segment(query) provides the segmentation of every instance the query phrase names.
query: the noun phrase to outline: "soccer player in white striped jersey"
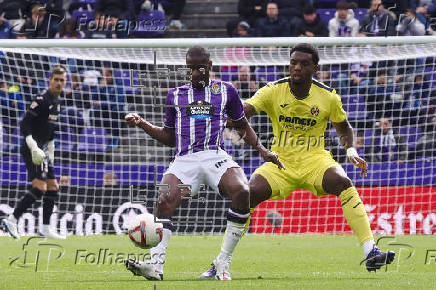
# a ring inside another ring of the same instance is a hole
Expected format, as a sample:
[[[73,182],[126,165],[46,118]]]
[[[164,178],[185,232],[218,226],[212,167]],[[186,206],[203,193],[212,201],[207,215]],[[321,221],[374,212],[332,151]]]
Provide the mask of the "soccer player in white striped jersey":
[[[257,137],[244,115],[243,106],[237,91],[230,83],[209,79],[209,72],[212,66],[209,53],[202,47],[196,46],[188,50],[186,57],[186,65],[191,71],[191,83],[170,90],[166,100],[166,116],[164,126],[158,127],[151,124],[134,113],[126,115],[125,119],[130,127],[137,126],[141,128],[152,137],[162,143],[176,148],[176,157],[164,175],[161,183],[169,186],[168,194],[160,194],[157,209],[157,217],[161,219],[170,220],[175,210],[182,202],[183,197],[196,195],[201,184],[207,184],[222,195],[231,199],[231,206],[227,213],[227,226],[221,251],[213,263],[214,275],[210,276],[220,280],[231,280],[229,269],[233,252],[244,231],[244,225],[250,216],[249,193],[248,181],[243,171],[223,149],[223,134],[228,116],[233,123],[245,136],[249,144],[258,151],[265,161],[274,163],[280,168],[284,168],[276,155],[268,150],[259,142]],[[168,241],[174,228],[170,222],[165,222],[163,232],[163,238],[159,245],[150,250],[152,261],[142,262],[131,260],[126,260],[126,267],[136,275],[141,275],[150,280],[163,280],[163,269]],[[185,192],[187,188],[179,185],[190,185],[190,193]]]

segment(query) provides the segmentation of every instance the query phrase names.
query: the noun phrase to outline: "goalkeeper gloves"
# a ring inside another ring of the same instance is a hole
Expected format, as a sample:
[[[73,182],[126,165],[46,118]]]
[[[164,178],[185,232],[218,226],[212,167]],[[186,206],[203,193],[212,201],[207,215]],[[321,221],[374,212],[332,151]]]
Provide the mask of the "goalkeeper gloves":
[[[28,146],[31,152],[32,156],[32,162],[36,165],[40,165],[44,160],[46,156],[43,150],[41,150],[38,146],[36,142],[31,135],[28,135],[25,139]]]

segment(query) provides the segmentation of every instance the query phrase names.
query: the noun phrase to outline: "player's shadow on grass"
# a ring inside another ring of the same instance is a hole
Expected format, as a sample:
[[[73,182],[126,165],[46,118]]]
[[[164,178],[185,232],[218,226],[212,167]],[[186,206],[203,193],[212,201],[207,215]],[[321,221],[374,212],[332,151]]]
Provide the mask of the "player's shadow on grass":
[[[296,277],[298,278],[290,277],[269,277],[265,278],[265,277],[260,278],[256,277],[252,277],[234,278],[232,276],[232,281],[270,281],[287,281],[291,282],[300,281],[308,281],[314,279],[310,277],[304,278]],[[219,282],[218,280],[212,279],[202,279],[194,278],[192,279],[166,279],[163,281],[149,281],[145,279],[141,280],[131,280],[131,282],[137,281],[142,282],[146,281],[152,283],[152,282],[156,283],[175,282],[191,282],[206,283],[210,283],[214,281]],[[375,275],[374,277],[356,277],[352,280],[369,280],[378,279]],[[322,280],[340,280],[351,279],[348,277],[339,278],[332,277],[330,278],[322,278]]]
[[[147,282],[151,284],[154,283],[187,282],[210,283],[213,281],[219,281],[214,279],[201,279],[197,278],[185,279],[166,279],[163,281],[154,281],[148,280],[144,278],[136,276],[132,276],[131,278],[120,279],[100,280],[86,280],[76,281],[78,280],[57,281],[57,283],[69,283],[73,282],[88,283],[118,283],[122,282],[135,283],[142,283]],[[313,277],[289,277],[285,276],[283,277],[250,277],[232,278],[233,281],[257,281],[255,280],[264,281],[285,281],[293,282],[300,281],[313,280]],[[349,277],[319,277],[319,279],[326,280],[349,280]],[[376,275],[373,275],[369,277],[355,277],[351,280],[372,280],[380,278]]]

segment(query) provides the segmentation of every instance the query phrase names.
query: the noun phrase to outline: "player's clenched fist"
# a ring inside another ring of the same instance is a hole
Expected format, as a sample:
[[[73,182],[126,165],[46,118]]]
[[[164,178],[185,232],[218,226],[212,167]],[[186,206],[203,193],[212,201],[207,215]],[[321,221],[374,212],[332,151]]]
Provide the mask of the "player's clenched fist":
[[[140,124],[143,120],[137,113],[128,113],[125,117],[125,119],[129,127],[134,127]]]

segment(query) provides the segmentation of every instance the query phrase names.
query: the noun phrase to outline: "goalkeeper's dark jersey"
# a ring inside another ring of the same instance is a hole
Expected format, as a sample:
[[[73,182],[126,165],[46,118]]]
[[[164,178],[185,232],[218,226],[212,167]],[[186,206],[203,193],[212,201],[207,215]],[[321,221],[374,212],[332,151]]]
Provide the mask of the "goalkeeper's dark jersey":
[[[60,110],[59,98],[55,97],[47,90],[45,90],[33,100],[24,117],[20,124],[21,133],[24,137],[31,135],[38,144],[39,148],[43,148],[49,141],[54,139],[56,128],[57,130],[57,121],[59,116]]]

